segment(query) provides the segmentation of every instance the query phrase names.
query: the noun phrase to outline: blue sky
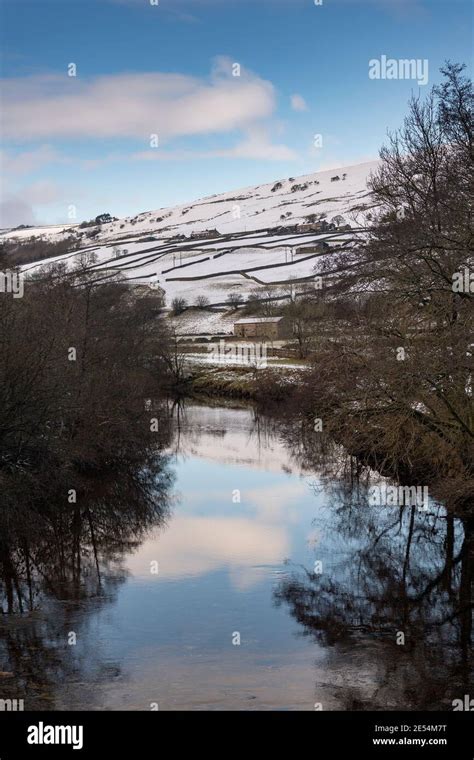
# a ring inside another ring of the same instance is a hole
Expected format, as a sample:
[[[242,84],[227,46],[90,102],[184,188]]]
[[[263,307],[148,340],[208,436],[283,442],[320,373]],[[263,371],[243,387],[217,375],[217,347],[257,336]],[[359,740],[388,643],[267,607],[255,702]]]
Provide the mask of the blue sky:
[[[178,0],[124,0],[1,0],[2,41],[2,225],[63,222],[74,206],[79,221],[105,211],[121,216],[166,206],[223,191],[328,168],[353,164],[376,157],[388,130],[400,126],[411,92],[425,94],[440,78],[439,69],[446,58],[470,64],[472,56],[472,3],[459,0],[322,0],[322,6],[310,0]],[[369,61],[384,56],[397,59],[428,59],[429,85],[421,86],[413,79],[375,80],[368,77]],[[314,135],[322,135],[322,147],[314,147]]]

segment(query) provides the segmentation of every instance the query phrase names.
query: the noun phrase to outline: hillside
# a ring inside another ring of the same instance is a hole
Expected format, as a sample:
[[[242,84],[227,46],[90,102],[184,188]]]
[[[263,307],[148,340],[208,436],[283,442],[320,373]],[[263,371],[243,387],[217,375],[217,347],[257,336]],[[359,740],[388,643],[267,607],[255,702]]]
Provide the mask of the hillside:
[[[204,198],[193,203],[148,212],[97,226],[82,228],[77,225],[2,231],[2,238],[21,242],[36,236],[54,243],[71,235],[76,238],[78,248],[73,252],[24,266],[24,273],[30,272],[49,262],[63,260],[71,263],[83,253],[92,254],[90,266],[101,279],[119,271],[127,279],[160,287],[164,290],[167,306],[177,296],[185,298],[190,306],[198,296],[205,296],[213,307],[223,307],[230,293],[237,292],[244,299],[259,285],[275,289],[288,282],[305,282],[314,278],[316,259],[329,254],[331,249],[366,224],[372,206],[366,180],[379,163],[375,161],[344,168],[310,174]],[[321,219],[336,222],[332,229],[302,231],[294,226]],[[198,321],[214,323],[216,315],[201,314]],[[190,237],[202,232],[202,239]]]

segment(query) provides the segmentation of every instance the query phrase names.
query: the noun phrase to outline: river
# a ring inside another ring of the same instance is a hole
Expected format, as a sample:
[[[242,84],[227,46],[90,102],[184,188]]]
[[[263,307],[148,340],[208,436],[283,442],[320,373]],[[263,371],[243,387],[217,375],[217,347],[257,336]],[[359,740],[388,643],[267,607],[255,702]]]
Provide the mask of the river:
[[[117,515],[122,531],[111,540],[108,523],[92,505],[94,552],[85,538],[72,575],[56,567],[43,546],[28,553],[36,559],[36,581],[27,583],[21,552],[3,556],[3,614],[0,619],[0,698],[24,699],[25,709],[74,710],[277,710],[452,709],[452,700],[469,693],[471,617],[472,542],[462,521],[448,516],[442,505],[431,504],[429,510],[372,508],[362,501],[343,453],[333,448],[323,464],[296,440],[294,431],[256,414],[251,407],[212,406],[191,402],[173,408],[171,436],[162,457],[167,476],[160,498],[167,500],[159,518],[147,516],[143,530],[136,528],[141,517]],[[13,582],[4,582],[13,555],[18,558]]]

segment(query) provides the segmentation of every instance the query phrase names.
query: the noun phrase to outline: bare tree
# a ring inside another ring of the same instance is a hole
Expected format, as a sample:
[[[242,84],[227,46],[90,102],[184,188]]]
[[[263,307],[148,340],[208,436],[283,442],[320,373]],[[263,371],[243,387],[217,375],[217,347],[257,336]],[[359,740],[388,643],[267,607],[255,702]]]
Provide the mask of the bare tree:
[[[243,296],[239,293],[230,293],[227,298],[227,302],[231,308],[235,310],[236,309],[243,303]]]
[[[174,297],[171,303],[171,309],[173,315],[177,316],[184,312],[188,307],[186,299],[182,297]]]
[[[204,295],[201,295],[196,298],[195,305],[198,308],[204,310],[208,308],[210,304],[210,302],[208,297]]]
[[[474,496],[474,412],[472,395],[474,314],[472,303],[474,294],[468,276],[473,269],[472,202],[473,171],[472,156],[473,115],[471,85],[463,75],[463,67],[448,63],[443,71],[446,80],[424,100],[412,98],[402,129],[389,136],[389,144],[381,149],[381,165],[370,181],[373,200],[379,210],[365,241],[348,246],[326,260],[326,275],[334,284],[332,298],[359,294],[356,309],[341,331],[334,320],[329,339],[315,358],[316,368],[310,389],[335,435],[357,450],[388,459],[399,473],[406,467],[453,499],[470,499]]]

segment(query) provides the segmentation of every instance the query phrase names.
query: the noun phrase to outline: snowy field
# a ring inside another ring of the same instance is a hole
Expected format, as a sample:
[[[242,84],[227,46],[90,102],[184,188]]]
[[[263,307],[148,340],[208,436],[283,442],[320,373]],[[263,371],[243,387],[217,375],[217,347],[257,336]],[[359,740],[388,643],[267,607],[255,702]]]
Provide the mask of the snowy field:
[[[78,225],[49,227],[0,232],[0,237],[20,240],[36,236],[56,242],[73,233],[80,244],[77,251],[23,267],[27,275],[42,266],[59,261],[73,267],[79,257],[87,256],[88,266],[100,279],[117,273],[134,282],[156,285],[163,289],[167,307],[177,295],[193,305],[198,296],[205,296],[215,307],[225,303],[230,294],[237,293],[244,299],[259,286],[280,286],[290,282],[305,282],[315,277],[315,266],[332,253],[330,249],[356,237],[367,223],[372,206],[366,180],[378,165],[377,161],[283,180],[210,197],[185,205],[149,212],[93,228],[98,233],[92,237],[90,228],[80,229]],[[324,215],[328,223],[336,217],[339,226],[350,225],[351,231],[311,232],[276,231],[278,227],[289,227],[307,222],[309,214]],[[197,331],[200,323],[211,325],[213,318],[220,332],[228,332],[228,326],[222,324],[222,315],[203,313],[193,316]],[[326,252],[299,252],[298,248],[324,242],[330,247]],[[219,235],[208,234],[204,239],[191,239],[191,233],[215,229]],[[187,239],[176,239],[176,235],[185,235]]]

